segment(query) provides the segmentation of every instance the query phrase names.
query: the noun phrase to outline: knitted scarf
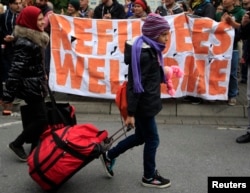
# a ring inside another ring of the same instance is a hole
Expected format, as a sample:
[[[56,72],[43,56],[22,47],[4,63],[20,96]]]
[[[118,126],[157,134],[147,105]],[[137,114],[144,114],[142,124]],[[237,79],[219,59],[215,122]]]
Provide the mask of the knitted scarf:
[[[141,78],[140,59],[141,51],[143,42],[147,43],[149,46],[155,50],[156,50],[159,62],[160,62],[160,66],[163,68],[164,67],[163,60],[162,52],[165,48],[165,44],[159,43],[143,35],[138,38],[137,38],[135,42],[132,46],[132,69],[133,77],[134,83],[133,81],[134,91],[135,93],[139,93],[144,92],[144,90],[141,83]],[[166,81],[166,80],[164,77],[164,81]]]

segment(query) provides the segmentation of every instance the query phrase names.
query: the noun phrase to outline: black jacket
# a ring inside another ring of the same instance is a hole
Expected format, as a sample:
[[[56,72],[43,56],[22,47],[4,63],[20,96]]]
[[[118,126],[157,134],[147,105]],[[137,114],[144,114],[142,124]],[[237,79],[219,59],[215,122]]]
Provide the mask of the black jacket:
[[[250,23],[249,23],[243,27],[242,24],[239,30],[239,34],[240,38],[243,38],[241,39],[246,40],[244,41],[243,54],[243,58],[244,58],[246,63],[249,65],[250,65]]]
[[[209,0],[204,0],[202,3],[192,8],[192,9],[194,13],[192,14],[202,17],[208,17],[212,19],[215,19],[215,9],[212,3],[211,4]]]
[[[2,39],[7,35],[11,35],[13,32],[16,20],[17,14],[12,12],[10,9],[7,9],[5,13],[1,14],[0,18],[1,32],[1,43],[5,44],[5,45],[7,48],[12,47],[12,42],[6,42]]]
[[[128,115],[132,116],[136,115],[137,116],[154,116],[159,113],[162,108],[162,102],[160,96],[160,83],[163,82],[163,71],[158,61],[156,53],[154,50],[144,43],[141,52],[140,60],[141,76],[141,81],[144,91],[145,92],[139,93],[133,93],[133,76],[131,64],[132,56],[132,42],[126,42],[125,46],[124,59],[125,63],[129,65],[128,72],[127,100],[128,102]]]
[[[94,13],[93,18],[96,19],[102,19],[103,17],[103,15],[107,14],[109,12],[111,15],[111,19],[124,19],[126,18],[126,14],[124,10],[124,6],[119,3],[115,0],[113,0],[113,4],[109,7],[105,6],[105,4],[100,4],[94,9]]]
[[[3,94],[3,102],[12,102],[16,96],[17,97],[23,99],[26,101],[39,101],[44,98],[47,94],[47,83],[46,76],[44,68],[44,50],[49,40],[49,36],[44,32],[40,32],[18,26],[16,26],[14,33],[16,40],[14,44],[14,56],[12,61],[10,70],[8,74],[8,78],[6,82],[6,87]]]

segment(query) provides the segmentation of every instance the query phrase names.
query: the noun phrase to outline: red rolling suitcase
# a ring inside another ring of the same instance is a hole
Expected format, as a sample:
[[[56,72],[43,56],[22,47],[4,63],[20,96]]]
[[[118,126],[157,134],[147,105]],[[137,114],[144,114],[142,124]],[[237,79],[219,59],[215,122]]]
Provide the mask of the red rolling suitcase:
[[[110,147],[112,143],[122,136],[132,128],[127,128],[126,131],[124,126],[113,135],[107,139],[108,134],[106,130],[100,131],[92,124],[77,124],[79,125],[69,126],[59,129],[50,129],[46,130],[41,137],[41,140],[37,147],[32,151],[27,160],[29,168],[29,173],[33,180],[39,184],[43,190],[50,192],[55,191],[64,183],[78,171],[90,162],[101,155],[105,151]],[[125,131],[115,139],[114,140],[114,136],[121,132],[119,131]]]
[[[37,147],[32,151],[27,160],[29,168],[29,173],[33,180],[37,182],[44,190],[49,191],[56,190],[65,182],[83,167],[94,159],[99,157],[103,150],[101,143],[106,139],[108,134],[107,131],[99,131],[94,125],[90,124],[79,124],[77,125],[64,127],[64,128],[53,130],[54,129],[48,130],[41,136],[41,140]]]

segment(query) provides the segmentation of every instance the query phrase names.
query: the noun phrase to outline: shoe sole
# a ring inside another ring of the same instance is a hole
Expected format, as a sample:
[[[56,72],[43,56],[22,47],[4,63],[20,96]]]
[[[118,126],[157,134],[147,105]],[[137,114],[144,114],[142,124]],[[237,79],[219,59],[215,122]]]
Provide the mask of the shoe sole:
[[[105,162],[102,155],[99,156],[99,157],[101,161],[105,172],[109,178],[112,178],[113,177],[109,172],[107,169]]]
[[[153,188],[161,188],[159,189],[167,188],[171,186],[171,183],[170,183],[163,185],[159,185],[149,184],[142,182],[141,183],[142,185],[146,187]]]
[[[237,141],[236,139],[236,143],[241,144],[250,143],[250,141]]]
[[[27,162],[27,159],[20,158],[12,149],[9,145],[8,143],[7,147],[12,151],[10,152],[13,152],[19,160],[23,162]]]

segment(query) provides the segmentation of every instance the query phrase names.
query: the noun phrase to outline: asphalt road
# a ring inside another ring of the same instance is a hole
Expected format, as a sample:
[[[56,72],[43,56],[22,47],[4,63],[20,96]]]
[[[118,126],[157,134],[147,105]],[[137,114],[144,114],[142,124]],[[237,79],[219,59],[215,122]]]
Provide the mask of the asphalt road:
[[[172,184],[169,188],[160,190],[141,186],[140,182],[142,175],[142,156],[143,146],[136,147],[122,155],[117,160],[114,168],[115,176],[111,179],[107,178],[103,170],[100,160],[96,159],[81,170],[62,186],[58,193],[131,193],[150,193],[155,192],[159,193],[163,192],[174,193],[206,193],[208,176],[250,176],[250,143],[240,145],[235,142],[235,138],[245,132],[240,128],[236,129],[207,124],[205,125],[176,125],[158,124],[158,128],[161,142],[157,154],[157,168],[162,176],[170,179]],[[28,167],[26,163],[19,162],[11,151],[7,148],[7,144],[13,140],[21,131],[21,124],[20,117],[6,117],[0,116],[0,193],[44,193],[41,189],[31,178],[28,173]],[[109,121],[109,117],[105,118],[101,120],[90,119],[90,122],[97,126],[100,130],[107,129],[110,134],[122,126],[119,121]],[[78,118],[78,123],[84,123],[88,119],[88,115],[80,115]],[[29,145],[25,145],[25,149],[29,152]]]

